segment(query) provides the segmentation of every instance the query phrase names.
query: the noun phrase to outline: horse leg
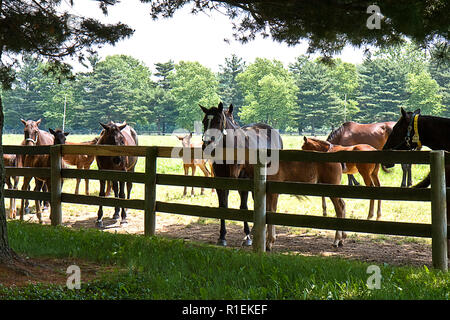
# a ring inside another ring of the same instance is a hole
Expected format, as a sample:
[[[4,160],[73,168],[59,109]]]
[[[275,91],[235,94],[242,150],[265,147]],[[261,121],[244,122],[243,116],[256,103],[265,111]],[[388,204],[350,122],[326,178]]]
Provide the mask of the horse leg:
[[[375,167],[374,171],[372,173],[372,181],[373,183],[376,187],[380,187],[381,185],[379,178],[378,177],[379,165],[378,163]],[[382,212],[381,211],[381,200],[378,200],[377,215],[377,221],[381,219]]]
[[[205,164],[204,163],[200,163],[198,167],[200,168],[203,173],[205,177],[209,177],[210,175],[209,171],[206,168]],[[202,186],[201,191],[201,195],[205,194],[204,193],[204,189]]]
[[[187,165],[183,165],[184,170],[184,174],[186,177],[189,173],[189,167]],[[184,186],[183,197],[185,197],[187,193],[187,186]]]
[[[408,178],[407,181],[407,187],[411,187],[412,185],[412,164],[408,164],[406,165],[407,167]]]
[[[228,208],[228,197],[229,191],[227,190],[217,190],[217,192],[219,203],[219,207],[224,208]],[[221,221],[219,240],[218,238],[217,244],[222,246],[226,246],[227,245],[226,238],[226,233],[227,233],[226,229],[225,220],[221,218],[220,223]]]
[[[112,189],[111,185],[111,181],[108,180],[106,183],[106,189],[105,196],[109,196],[111,193],[111,187]]]
[[[348,174],[347,177],[348,175],[348,184],[349,186],[356,185],[354,186],[359,186],[360,184],[352,174]]]
[[[196,169],[196,165],[194,163],[191,168],[192,172],[192,176],[195,176]],[[191,196],[194,196],[195,195],[194,188],[195,187],[192,187],[191,192]]]
[[[81,179],[79,178],[76,179],[76,183],[75,194],[78,195],[79,193],[79,187]]]
[[[11,219],[15,219],[16,217],[16,211],[17,213],[16,204],[16,200],[15,198],[11,198],[10,205],[10,213]],[[18,175],[17,177],[16,175],[15,177],[13,177],[14,184],[13,185],[13,189],[16,190],[18,189],[19,179]]]
[[[327,212],[326,201],[325,197],[322,197],[322,202],[323,216],[327,217],[325,216],[327,216]]]
[[[117,199],[119,196],[119,185],[118,181],[112,181],[112,187],[114,194],[114,195]],[[115,220],[117,220],[119,217],[120,207],[115,207],[115,209],[114,214],[112,219]]]
[[[271,251],[274,243],[276,239],[276,232],[275,225],[267,225],[267,230],[266,247],[266,251]],[[277,207],[278,195],[279,194],[267,194],[266,198],[267,210],[267,211],[276,212]]]
[[[374,186],[371,175],[368,171],[368,165],[364,164],[358,164],[357,167],[360,174],[362,175],[365,185],[370,187]],[[374,214],[374,199],[370,199],[370,203],[368,216],[367,218],[368,220],[372,218]]]
[[[22,191],[27,191],[29,187],[29,184],[32,178],[30,177],[24,177],[22,188]],[[24,212],[25,199],[22,199],[21,201],[20,216],[20,220],[24,221],[23,220]]]
[[[345,218],[345,202],[340,198],[330,198],[334,206],[337,218]],[[335,235],[335,239],[332,246],[336,247],[343,246],[343,242],[346,237],[346,233],[342,231],[337,230]]]
[[[244,230],[245,236],[242,243],[242,246],[251,246],[252,244],[252,240],[250,234],[250,229],[247,221],[244,221]],[[248,191],[239,191],[240,199],[241,200],[240,209],[242,209],[247,210],[248,208],[247,201],[248,203]]]
[[[119,198],[124,199],[125,199],[125,183],[124,181],[120,181],[119,184]],[[126,218],[127,218],[126,208],[122,207],[121,212],[121,220],[120,224],[122,225],[126,225],[128,223]]]
[[[96,226],[100,228],[104,227],[103,226],[103,220],[102,222],[103,216],[103,210],[101,205],[100,204],[98,211],[98,217],[96,222]],[[99,195],[100,197],[104,197],[105,195],[105,180],[100,180],[100,188]]]
[[[402,178],[401,187],[406,187],[407,185],[407,171],[406,164],[401,164],[402,171],[403,175],[402,173]]]

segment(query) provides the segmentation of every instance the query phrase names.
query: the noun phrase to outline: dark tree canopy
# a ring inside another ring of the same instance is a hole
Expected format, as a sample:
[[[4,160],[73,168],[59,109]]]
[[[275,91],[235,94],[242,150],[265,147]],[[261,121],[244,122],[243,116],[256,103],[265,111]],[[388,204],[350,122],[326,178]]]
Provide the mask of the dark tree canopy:
[[[119,40],[132,34],[133,30],[121,23],[106,25],[94,19],[77,16],[64,12],[60,8],[61,0],[0,0],[0,79],[4,88],[8,88],[14,79],[13,68],[19,56],[25,54],[32,54],[47,58],[52,63],[53,69],[63,73],[68,73],[70,67],[62,61],[64,57],[76,58],[82,62],[84,60],[86,51],[91,53],[95,47],[104,44],[114,44]],[[98,4],[105,14],[109,5],[114,5],[118,0],[95,0],[92,5]]]
[[[193,13],[217,10],[225,13],[232,19],[235,32],[234,37],[243,42],[251,40],[258,34],[265,36],[271,36],[274,40],[296,46],[301,40],[309,40],[309,52],[319,52],[326,58],[340,52],[347,45],[359,47],[365,47],[369,46],[382,47],[400,43],[407,37],[424,46],[428,46],[438,43],[446,43],[444,47],[439,48],[448,54],[449,26],[450,4],[449,0],[381,0],[376,3],[380,9],[382,17],[379,29],[371,29],[367,27],[367,19],[372,15],[366,11],[373,1],[338,0],[300,0],[268,1],[252,0],[248,1],[218,0],[209,1],[199,0],[161,0],[157,1],[141,0],[143,2],[151,2],[151,14],[154,19],[161,17],[172,17],[176,11],[187,4],[191,4]]]

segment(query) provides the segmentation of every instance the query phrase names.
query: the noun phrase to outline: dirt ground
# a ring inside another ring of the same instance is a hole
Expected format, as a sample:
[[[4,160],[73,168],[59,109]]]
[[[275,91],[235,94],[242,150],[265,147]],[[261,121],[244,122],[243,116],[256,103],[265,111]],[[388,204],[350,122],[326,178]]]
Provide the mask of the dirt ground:
[[[295,254],[310,256],[333,256],[361,261],[401,266],[426,266],[430,267],[432,263],[430,242],[424,239],[349,233],[343,247],[335,248],[331,246],[335,235],[333,231],[299,228],[277,227],[277,239],[273,248],[273,252]],[[157,213],[156,234],[165,237],[205,243],[210,244],[215,244],[218,238],[220,225],[218,220]],[[106,208],[104,216],[104,232],[111,232],[137,234],[143,234],[144,217],[142,211],[129,210],[128,223],[125,227],[111,219],[113,208]],[[74,228],[95,228],[96,212],[96,207],[86,207],[88,211],[64,218],[63,225]],[[227,239],[228,247],[251,250],[251,248],[242,248],[242,242],[244,235],[242,223],[227,222]],[[36,220],[35,215],[29,214],[26,219]],[[49,225],[48,213],[44,222]]]

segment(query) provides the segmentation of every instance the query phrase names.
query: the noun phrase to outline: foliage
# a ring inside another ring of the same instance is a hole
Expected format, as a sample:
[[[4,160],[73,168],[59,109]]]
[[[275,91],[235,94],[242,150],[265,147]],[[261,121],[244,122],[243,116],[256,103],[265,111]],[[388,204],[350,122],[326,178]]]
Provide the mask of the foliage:
[[[113,234],[84,229],[76,231],[61,227],[56,228],[12,221],[9,225],[11,246],[18,252],[31,257],[45,257],[82,259],[110,266],[116,266],[119,271],[102,275],[102,279],[91,283],[82,283],[81,290],[69,290],[63,286],[30,285],[23,288],[8,288],[0,286],[0,298],[5,299],[223,299],[325,299],[331,300],[348,299],[448,299],[449,274],[422,268],[393,267],[388,265],[380,266],[382,279],[380,289],[370,290],[366,283],[368,276],[366,270],[370,264],[333,258],[313,257],[277,254],[261,255],[242,250],[231,250],[177,240],[169,240],[158,237],[148,238],[140,236]]]
[[[202,120],[202,112],[198,105],[208,106],[208,107],[217,105],[220,99],[217,93],[218,82],[213,72],[197,62],[180,61],[175,67],[175,73],[170,76],[171,85],[172,87],[171,92],[175,101],[178,111],[178,117],[176,123],[179,127],[192,131],[194,128],[194,122]]]

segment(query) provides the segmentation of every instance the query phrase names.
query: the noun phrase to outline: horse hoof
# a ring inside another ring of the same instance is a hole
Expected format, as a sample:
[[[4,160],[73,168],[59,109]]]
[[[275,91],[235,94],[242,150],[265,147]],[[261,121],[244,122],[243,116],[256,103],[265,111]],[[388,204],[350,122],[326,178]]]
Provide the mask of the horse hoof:
[[[248,246],[246,247],[252,246],[252,239],[250,237],[246,237],[246,239],[245,237],[242,243],[242,246]]]
[[[114,214],[112,218],[114,221],[114,222],[118,222],[116,221],[118,220],[120,216],[117,214],[118,215]]]
[[[227,241],[224,239],[220,239],[217,241],[217,245],[225,247],[227,246]]]
[[[101,228],[103,228],[103,221],[96,221],[95,223],[96,227]]]
[[[122,219],[120,223],[122,225],[127,225],[128,223],[126,219]]]

